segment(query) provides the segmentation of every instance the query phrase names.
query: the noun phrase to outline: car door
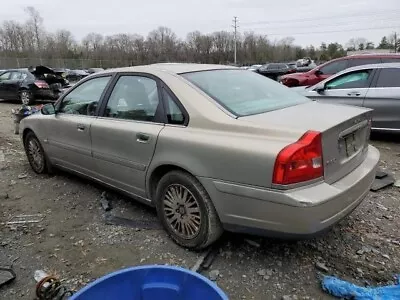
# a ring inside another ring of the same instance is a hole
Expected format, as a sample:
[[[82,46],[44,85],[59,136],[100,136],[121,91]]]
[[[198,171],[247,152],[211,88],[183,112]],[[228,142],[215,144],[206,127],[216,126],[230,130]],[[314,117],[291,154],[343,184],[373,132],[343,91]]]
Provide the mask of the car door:
[[[329,80],[323,83],[325,89],[318,91],[316,89],[308,92],[307,97],[323,102],[339,104],[345,104],[357,106],[363,106],[363,101],[370,85],[374,74],[374,69],[361,69],[363,70],[352,71],[336,76]]]
[[[381,129],[393,131],[400,131],[400,68],[383,68],[378,71],[376,83],[372,85],[367,94],[364,101],[364,106],[373,109],[373,114],[372,127],[375,129]]]
[[[92,150],[96,168],[97,175],[101,180],[127,192],[146,199],[145,184],[146,172],[153,156],[160,131],[164,128],[163,113],[163,108],[158,80],[148,75],[130,73],[120,74],[103,109],[102,116],[93,121],[91,129]]]
[[[102,98],[113,75],[108,74],[89,79],[72,88],[66,95],[62,97],[56,106],[56,113],[53,119],[49,121],[49,127],[47,137],[47,151],[54,164],[91,176],[94,174],[94,164],[92,158],[90,132],[92,123],[96,117],[99,102]]]
[[[19,98],[19,91],[22,80],[27,76],[21,72],[17,71],[12,71],[9,79],[5,81],[4,82],[4,90],[5,88],[7,94],[7,98],[11,100],[18,100]]]
[[[10,95],[9,96],[8,89],[6,82],[10,79],[11,73],[10,71],[6,72],[5,72],[0,75],[0,99],[7,100],[8,100]]]

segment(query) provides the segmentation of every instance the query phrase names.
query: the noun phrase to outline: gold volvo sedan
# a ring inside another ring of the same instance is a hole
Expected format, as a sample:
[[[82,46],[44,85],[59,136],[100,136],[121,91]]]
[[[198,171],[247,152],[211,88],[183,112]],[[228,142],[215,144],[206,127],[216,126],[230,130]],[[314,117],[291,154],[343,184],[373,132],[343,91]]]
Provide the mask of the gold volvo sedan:
[[[282,237],[302,237],[312,236],[329,228],[354,210],[367,194],[374,179],[379,157],[379,151],[368,144],[371,125],[371,110],[352,106],[316,103],[269,79],[253,72],[229,66],[192,64],[156,64],[102,71],[87,77],[65,92],[55,104],[47,104],[40,112],[22,120],[20,132],[30,165],[36,173],[50,172],[55,168],[60,168],[95,180],[156,208],[160,220],[168,233],[177,244],[196,250],[206,247],[218,239],[224,230]]]

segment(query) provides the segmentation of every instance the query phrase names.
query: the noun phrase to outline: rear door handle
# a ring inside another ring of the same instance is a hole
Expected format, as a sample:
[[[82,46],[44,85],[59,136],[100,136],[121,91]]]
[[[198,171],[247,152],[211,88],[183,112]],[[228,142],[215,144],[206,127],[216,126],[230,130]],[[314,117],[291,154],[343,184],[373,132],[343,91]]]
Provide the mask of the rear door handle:
[[[150,136],[146,134],[142,133],[137,133],[136,138],[137,136],[137,140],[136,141],[140,143],[148,143],[150,139]]]
[[[77,124],[77,130],[80,131],[84,131],[85,129],[86,128],[84,124]]]
[[[349,96],[359,96],[362,94],[359,92],[350,92],[346,94]]]

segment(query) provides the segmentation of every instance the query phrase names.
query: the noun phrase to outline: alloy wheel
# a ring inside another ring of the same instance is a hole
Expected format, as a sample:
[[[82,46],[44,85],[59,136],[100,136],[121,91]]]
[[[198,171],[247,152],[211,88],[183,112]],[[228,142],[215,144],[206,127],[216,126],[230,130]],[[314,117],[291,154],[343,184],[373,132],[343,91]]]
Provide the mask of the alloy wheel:
[[[28,156],[30,162],[35,171],[40,171],[43,169],[45,160],[44,161],[44,156],[39,143],[36,139],[29,139],[27,148]]]
[[[184,239],[193,239],[199,234],[201,225],[201,212],[198,200],[193,195],[188,188],[180,184],[171,184],[166,189],[163,201],[164,212],[169,226],[177,235]]]
[[[22,91],[20,95],[21,100],[22,104],[27,105],[29,105],[30,101],[30,95],[28,91]]]

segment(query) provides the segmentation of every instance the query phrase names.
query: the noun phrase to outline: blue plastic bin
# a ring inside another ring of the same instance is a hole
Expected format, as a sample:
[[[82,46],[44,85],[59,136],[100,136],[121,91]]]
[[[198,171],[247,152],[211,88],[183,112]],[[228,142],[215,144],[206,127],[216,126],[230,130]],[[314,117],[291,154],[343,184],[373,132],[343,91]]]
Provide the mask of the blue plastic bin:
[[[228,300],[228,298],[218,286],[200,274],[179,267],[167,266],[153,265],[128,268],[109,274],[95,281],[73,295],[69,300],[110,300],[114,299],[119,300],[154,300],[158,299],[163,300]]]

